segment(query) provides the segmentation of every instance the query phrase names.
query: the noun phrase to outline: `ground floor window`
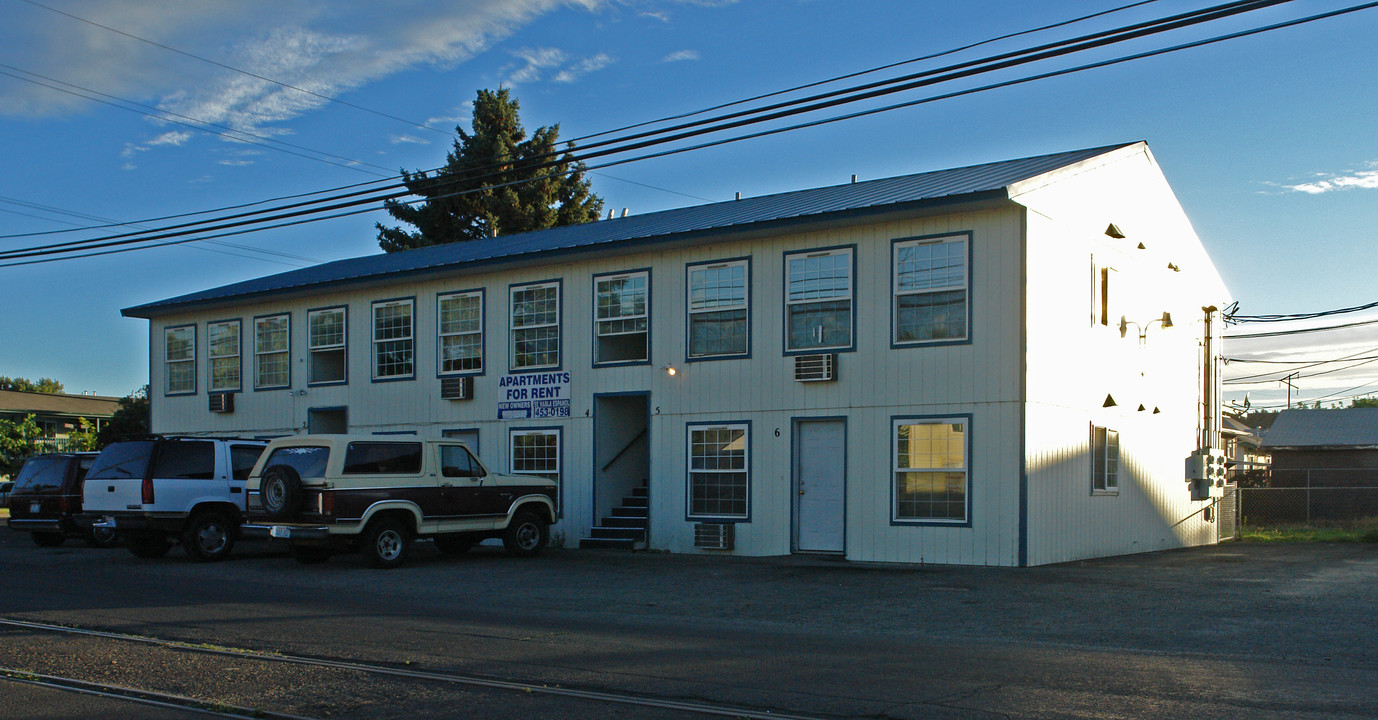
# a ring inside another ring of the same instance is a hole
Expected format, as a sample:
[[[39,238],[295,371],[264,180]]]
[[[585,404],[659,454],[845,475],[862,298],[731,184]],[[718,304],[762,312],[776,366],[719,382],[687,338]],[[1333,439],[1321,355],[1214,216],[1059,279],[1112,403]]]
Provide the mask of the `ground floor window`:
[[[963,523],[968,520],[969,477],[968,458],[968,419],[964,417],[941,417],[937,418],[897,418],[892,423],[894,495],[893,520],[897,522],[924,522]]]
[[[749,425],[743,424],[691,424],[688,429],[688,471],[689,517],[707,519],[746,519],[749,515]]]
[[[557,428],[549,429],[529,429],[511,430],[510,435],[510,465],[512,473],[535,475],[559,481],[561,470],[561,431]]]
[[[1092,491],[1096,493],[1118,493],[1119,438],[1117,431],[1097,426],[1092,426],[1092,457],[1093,461],[1092,476]]]

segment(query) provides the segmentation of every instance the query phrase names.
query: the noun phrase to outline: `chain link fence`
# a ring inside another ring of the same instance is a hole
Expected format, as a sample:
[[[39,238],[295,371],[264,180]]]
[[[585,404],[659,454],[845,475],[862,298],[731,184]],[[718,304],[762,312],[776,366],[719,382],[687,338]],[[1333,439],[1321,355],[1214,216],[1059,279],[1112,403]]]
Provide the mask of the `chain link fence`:
[[[1293,525],[1339,527],[1351,527],[1369,518],[1378,518],[1378,468],[1331,468],[1285,469],[1274,468],[1267,470],[1255,470],[1237,477],[1239,498],[1238,509],[1240,522],[1249,526],[1272,526]]]

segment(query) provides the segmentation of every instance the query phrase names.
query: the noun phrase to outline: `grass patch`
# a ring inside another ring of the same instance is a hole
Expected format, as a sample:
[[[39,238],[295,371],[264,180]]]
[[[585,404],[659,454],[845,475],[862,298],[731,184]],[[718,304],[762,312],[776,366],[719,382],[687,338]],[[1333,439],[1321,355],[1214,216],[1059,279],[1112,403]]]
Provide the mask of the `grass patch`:
[[[1240,541],[1261,542],[1360,543],[1378,543],[1378,518],[1367,518],[1350,524],[1340,525],[1293,525],[1259,526],[1241,525],[1239,533]]]

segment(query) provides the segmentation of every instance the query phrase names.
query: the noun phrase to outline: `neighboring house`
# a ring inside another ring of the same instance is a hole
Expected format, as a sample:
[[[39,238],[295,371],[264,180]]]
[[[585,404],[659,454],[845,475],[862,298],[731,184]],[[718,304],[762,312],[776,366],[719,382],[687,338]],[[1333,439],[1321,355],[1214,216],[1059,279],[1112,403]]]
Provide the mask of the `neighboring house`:
[[[1266,472],[1271,462],[1270,455],[1263,449],[1259,430],[1234,417],[1225,416],[1221,431],[1224,442],[1224,449],[1231,478],[1236,478],[1251,471]]]
[[[78,429],[79,419],[86,419],[93,429],[99,429],[116,411],[119,399],[112,397],[0,390],[0,420],[21,421],[29,414],[33,414],[41,432],[40,443],[53,444],[68,437],[70,433]]]
[[[1201,446],[1219,447],[1219,316],[1227,291],[1145,144],[1135,143],[705,205],[498,238],[339,261],[129,308],[124,315],[150,319],[152,424],[155,431],[268,436],[314,431],[463,437],[503,471],[547,475],[560,481],[560,534],[582,539],[626,498],[649,509],[649,547],[679,552],[830,553],[861,561],[1026,566],[1215,542],[1210,500],[1193,500],[1183,460]]]
[[[1378,468],[1378,408],[1352,408],[1339,410],[1287,410],[1280,412],[1270,428],[1262,433],[1262,448],[1272,455],[1272,465],[1275,470],[1361,468]]]

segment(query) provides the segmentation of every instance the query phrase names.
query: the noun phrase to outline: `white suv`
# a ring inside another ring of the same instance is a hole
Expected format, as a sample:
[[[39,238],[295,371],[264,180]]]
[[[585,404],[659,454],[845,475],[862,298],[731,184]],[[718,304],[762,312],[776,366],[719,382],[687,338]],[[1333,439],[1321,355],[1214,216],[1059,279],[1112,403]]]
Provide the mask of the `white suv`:
[[[337,549],[361,549],[375,567],[390,568],[402,565],[414,537],[432,538],[441,551],[457,555],[487,537],[501,538],[510,555],[535,555],[549,542],[549,527],[557,518],[557,482],[537,475],[509,475],[490,472],[461,441],[446,439],[385,439],[377,436],[307,435],[272,440],[246,483],[249,521],[242,527],[246,536],[290,539],[294,558],[303,563],[323,562]]]
[[[111,443],[97,457],[84,481],[82,522],[97,528],[114,530],[134,556],[149,558],[164,556],[174,540],[180,541],[189,556],[200,561],[216,561],[228,557],[243,519],[245,481],[267,442],[257,440],[195,437],[153,436]]]

